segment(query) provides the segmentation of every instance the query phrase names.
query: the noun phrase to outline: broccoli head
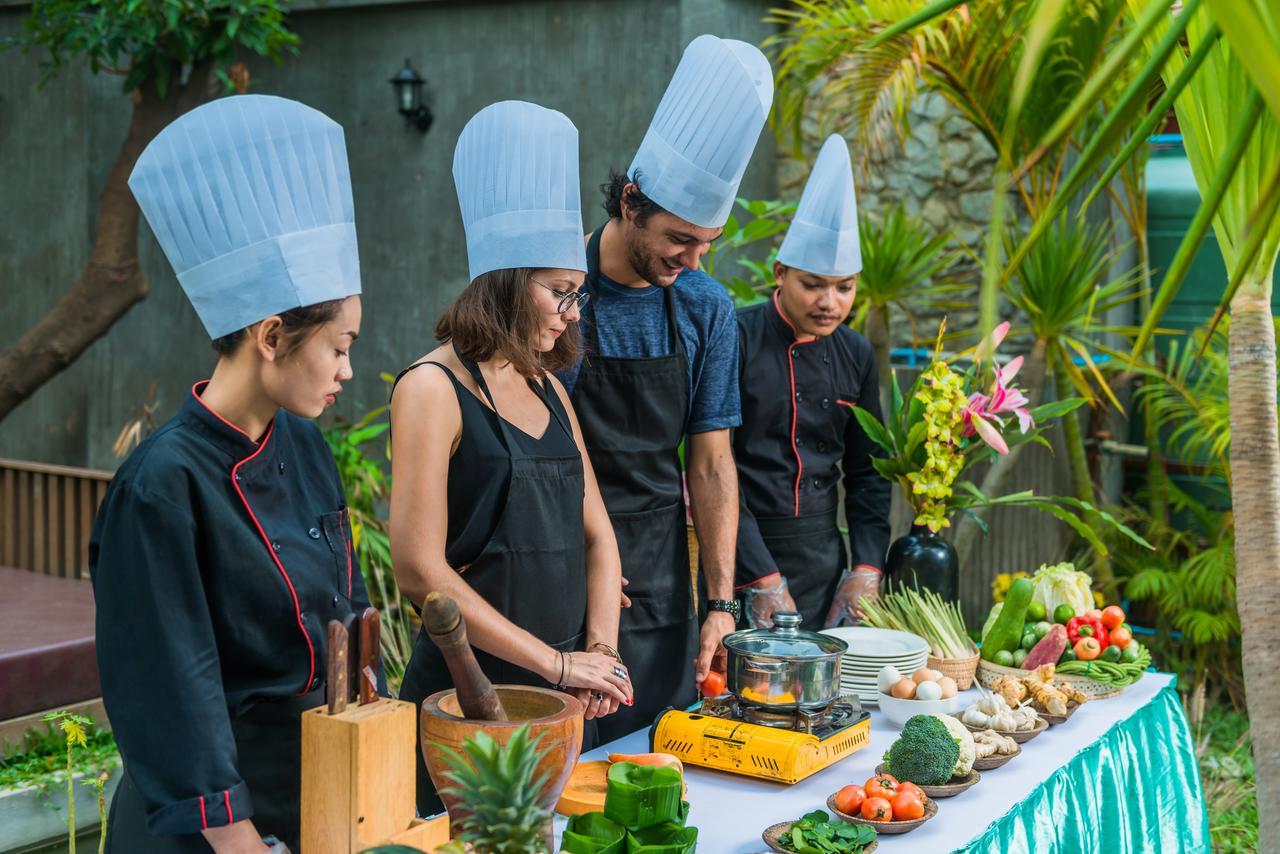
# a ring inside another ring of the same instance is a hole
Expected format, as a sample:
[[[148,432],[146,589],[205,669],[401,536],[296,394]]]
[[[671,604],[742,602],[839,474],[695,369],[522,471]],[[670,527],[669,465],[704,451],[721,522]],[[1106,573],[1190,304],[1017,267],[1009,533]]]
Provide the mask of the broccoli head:
[[[898,740],[894,742],[885,756],[887,772],[900,780],[913,782],[919,785],[942,785],[951,780],[961,749],[945,724],[934,716],[926,715],[915,715],[907,721]]]

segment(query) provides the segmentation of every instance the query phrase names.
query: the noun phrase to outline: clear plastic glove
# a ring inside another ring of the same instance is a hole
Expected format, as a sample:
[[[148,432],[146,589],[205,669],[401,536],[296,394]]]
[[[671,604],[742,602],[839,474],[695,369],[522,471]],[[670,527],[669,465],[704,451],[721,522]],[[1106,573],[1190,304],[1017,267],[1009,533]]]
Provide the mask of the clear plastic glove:
[[[759,587],[751,585],[745,589],[743,597],[744,607],[744,615],[752,628],[773,628],[772,614],[777,611],[797,611],[785,578],[779,574],[777,584]]]
[[[826,619],[825,627],[829,628],[840,625],[846,621],[853,625],[859,625],[862,616],[858,606],[862,599],[873,599],[877,597],[882,572],[867,566],[859,566],[851,571],[845,570],[840,580],[833,602]]]

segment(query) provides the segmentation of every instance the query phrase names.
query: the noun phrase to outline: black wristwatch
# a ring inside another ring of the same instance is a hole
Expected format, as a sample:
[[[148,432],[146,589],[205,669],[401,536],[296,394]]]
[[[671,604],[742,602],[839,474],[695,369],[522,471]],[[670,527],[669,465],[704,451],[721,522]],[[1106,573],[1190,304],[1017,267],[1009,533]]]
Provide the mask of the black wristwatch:
[[[707,603],[707,608],[708,612],[715,611],[720,611],[728,613],[734,618],[735,622],[741,618],[742,611],[741,604],[738,600],[732,600],[710,599]]]

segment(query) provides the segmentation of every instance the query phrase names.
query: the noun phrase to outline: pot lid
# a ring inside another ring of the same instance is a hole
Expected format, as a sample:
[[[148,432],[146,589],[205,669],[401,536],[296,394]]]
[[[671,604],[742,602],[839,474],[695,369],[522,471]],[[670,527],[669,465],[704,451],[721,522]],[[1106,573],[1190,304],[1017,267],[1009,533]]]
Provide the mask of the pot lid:
[[[763,655],[791,659],[818,659],[840,654],[847,650],[847,643],[841,639],[799,629],[802,617],[796,612],[775,612],[772,617],[774,624],[773,629],[756,629],[734,632],[723,639],[724,647],[739,654],[758,656]]]

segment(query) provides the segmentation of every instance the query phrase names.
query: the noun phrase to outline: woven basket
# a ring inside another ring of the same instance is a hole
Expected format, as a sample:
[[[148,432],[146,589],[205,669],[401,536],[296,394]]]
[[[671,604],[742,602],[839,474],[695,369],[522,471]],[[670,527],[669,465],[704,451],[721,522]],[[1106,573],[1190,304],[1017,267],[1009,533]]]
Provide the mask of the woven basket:
[[[972,686],[981,656],[976,653],[970,657],[960,658],[937,658],[930,654],[927,660],[927,667],[941,672],[943,676],[952,678],[956,683],[958,690],[967,690]]]
[[[1109,698],[1121,694],[1126,688],[1097,682],[1085,676],[1062,674],[1055,674],[1054,680],[1069,684],[1092,700]],[[1019,668],[1005,667],[981,659],[977,669],[977,682],[989,690],[1002,675],[1026,676],[1030,672]]]

